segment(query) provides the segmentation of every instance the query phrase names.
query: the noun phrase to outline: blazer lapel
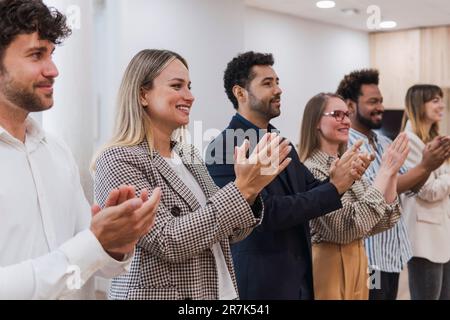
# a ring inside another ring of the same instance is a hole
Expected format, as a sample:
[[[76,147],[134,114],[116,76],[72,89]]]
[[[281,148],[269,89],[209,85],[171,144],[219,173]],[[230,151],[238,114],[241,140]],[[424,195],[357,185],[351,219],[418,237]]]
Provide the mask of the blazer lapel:
[[[211,178],[211,183],[208,184],[206,180],[210,177],[203,164],[200,160],[196,158],[193,152],[189,152],[180,148],[178,144],[174,146],[174,151],[178,153],[183,163],[192,174],[196,180],[199,184],[207,199],[211,198],[215,193],[217,189],[213,188],[215,185]]]
[[[423,155],[422,153],[424,149],[426,146],[424,142],[413,132],[410,122],[407,122],[406,129],[405,127],[405,132],[409,133],[408,135],[409,141],[409,145],[410,151],[406,161],[405,164],[406,167],[410,168],[414,167],[419,164],[422,159]]]
[[[187,203],[191,210],[199,209],[200,205],[195,197],[191,191],[187,187],[164,159],[157,152],[153,152],[153,162],[155,166],[161,175],[168,183],[184,200]]]

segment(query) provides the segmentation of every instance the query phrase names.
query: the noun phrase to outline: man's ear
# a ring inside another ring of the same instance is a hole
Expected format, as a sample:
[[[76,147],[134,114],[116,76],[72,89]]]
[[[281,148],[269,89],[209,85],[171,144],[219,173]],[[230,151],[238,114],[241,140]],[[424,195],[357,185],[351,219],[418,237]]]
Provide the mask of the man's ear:
[[[233,93],[236,98],[238,101],[239,102],[245,101],[246,97],[246,90],[240,86],[239,85],[235,85],[233,88]]]
[[[356,107],[357,105],[355,101],[354,103],[354,101],[350,99],[346,99],[346,101],[345,101],[349,110],[350,114],[355,114],[356,112]]]

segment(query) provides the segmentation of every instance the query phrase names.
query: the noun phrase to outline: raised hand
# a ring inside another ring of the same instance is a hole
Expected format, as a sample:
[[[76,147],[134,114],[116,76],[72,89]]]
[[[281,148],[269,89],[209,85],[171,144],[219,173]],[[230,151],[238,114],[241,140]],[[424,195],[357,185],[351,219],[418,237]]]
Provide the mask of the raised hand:
[[[440,167],[450,156],[450,137],[443,137],[439,136],[439,137],[434,138],[431,142],[427,144],[423,152],[422,162],[421,164],[430,172],[434,171]]]
[[[288,140],[283,141],[280,135],[267,133],[261,140],[256,147],[248,159],[247,154],[250,146],[247,139],[242,146],[236,148],[235,157],[235,169],[236,179],[235,184],[247,201],[252,205],[260,192],[280,173],[289,165],[292,159],[287,158],[292,149]]]
[[[444,150],[446,150],[443,156],[445,161],[450,159],[450,136],[443,136],[445,137],[441,137],[441,143],[443,146]]]
[[[135,188],[132,186],[122,186],[117,189],[112,190],[109,195],[105,203],[105,209],[110,207],[119,205],[123,203],[128,200],[135,199]],[[100,212],[102,208],[98,204],[94,204],[91,209],[92,216],[94,216]],[[141,198],[143,202],[148,201],[148,191],[145,189],[141,191]]]
[[[135,198],[135,192],[133,187],[121,187],[117,190],[113,190],[110,194],[106,203],[105,209],[100,211],[98,206],[93,206],[92,210],[93,216],[90,229],[95,235],[106,252],[115,258],[120,258],[124,255],[132,252],[139,239],[150,231],[154,224],[156,214],[161,197],[161,192],[160,188],[156,188],[149,199],[147,190],[142,190],[140,198]]]
[[[381,161],[380,171],[385,171],[389,175],[397,175],[400,169],[403,165],[407,158],[409,153],[409,141],[408,137],[406,133],[401,133],[388,148],[383,155],[382,162]]]
[[[344,154],[340,159],[335,160],[331,166],[330,171],[330,181],[336,188],[340,194],[344,194],[353,184],[355,180],[360,180],[367,168],[370,164],[372,157],[367,155],[362,155],[358,152],[360,148],[364,141],[358,141],[348,150]]]
[[[365,168],[364,172],[361,174],[363,175],[367,169],[375,159],[375,155],[373,154],[364,153],[360,153],[359,156],[359,158],[361,161],[363,168]]]

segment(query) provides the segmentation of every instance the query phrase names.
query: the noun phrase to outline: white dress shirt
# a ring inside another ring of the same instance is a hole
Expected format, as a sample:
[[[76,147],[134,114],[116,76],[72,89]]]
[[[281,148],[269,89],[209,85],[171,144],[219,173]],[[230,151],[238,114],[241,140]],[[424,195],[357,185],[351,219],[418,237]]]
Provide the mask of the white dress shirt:
[[[222,249],[219,243],[215,243],[211,249],[212,252],[215,258],[217,271],[219,300],[233,300],[239,298],[233,284],[230,273],[228,269]],[[208,203],[206,197],[199,184],[190,171],[186,167],[177,153],[173,153],[173,158],[165,158],[172,169],[176,172],[178,176],[194,195],[202,208]]]
[[[105,252],[96,238],[89,229],[91,216],[91,211],[80,184],[79,171],[70,151],[64,143],[44,132],[34,120],[28,118],[26,122],[27,131],[25,144],[16,139],[0,126],[0,299],[82,299],[93,298],[93,282],[91,278],[100,269],[105,277],[113,277],[128,270],[131,259],[118,263]],[[74,290],[81,283],[81,290]]]

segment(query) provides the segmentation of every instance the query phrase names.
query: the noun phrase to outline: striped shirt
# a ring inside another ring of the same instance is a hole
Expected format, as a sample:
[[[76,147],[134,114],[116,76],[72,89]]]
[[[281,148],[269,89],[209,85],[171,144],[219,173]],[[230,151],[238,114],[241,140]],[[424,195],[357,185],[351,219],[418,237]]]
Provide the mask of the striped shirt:
[[[396,225],[391,229],[366,239],[366,250],[369,260],[369,266],[373,269],[393,273],[400,273],[405,265],[412,258],[412,252],[403,215]],[[392,142],[390,139],[373,131],[371,139],[375,147],[375,151],[370,142],[367,136],[353,129],[350,130],[349,145],[351,146],[359,140],[363,140],[361,151],[375,154],[375,159],[365,173],[365,178],[373,183],[380,166],[383,154]],[[407,167],[402,167],[399,173],[403,174],[407,172]]]
[[[391,204],[387,204],[382,193],[371,185],[364,177],[361,181],[356,181],[350,189],[345,193],[341,199],[343,207],[325,216],[310,221],[312,241],[315,244],[322,242],[326,242],[338,244],[347,244],[387,230],[393,227],[401,217],[400,207],[398,198]],[[328,179],[331,165],[336,158],[331,156],[317,149],[305,162],[305,166],[309,169],[316,179],[322,181]]]

